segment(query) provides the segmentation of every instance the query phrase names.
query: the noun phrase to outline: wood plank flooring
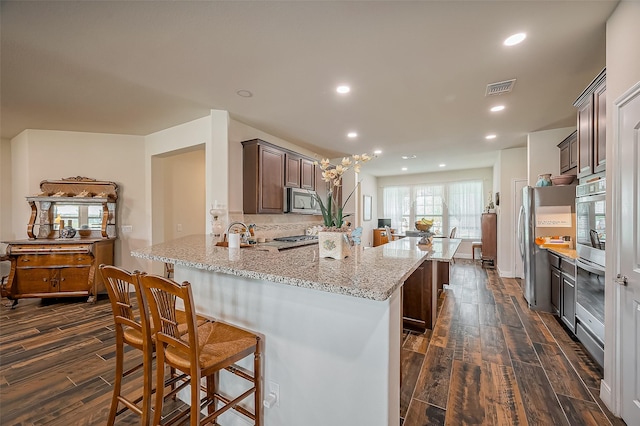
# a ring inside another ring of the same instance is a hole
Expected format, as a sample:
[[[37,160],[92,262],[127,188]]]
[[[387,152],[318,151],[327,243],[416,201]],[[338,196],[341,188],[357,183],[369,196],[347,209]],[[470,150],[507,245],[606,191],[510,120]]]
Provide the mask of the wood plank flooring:
[[[530,311],[522,296],[519,280],[499,278],[495,270],[485,270],[471,261],[457,261],[453,267],[451,281],[440,296],[440,313],[433,330],[421,335],[405,332],[402,353],[401,422],[404,426],[451,425],[556,425],[586,426],[625,425],[622,420],[613,416],[599,400],[599,387],[603,372],[590,358],[579,342],[573,340],[552,314]]]
[[[493,270],[487,271],[472,262],[458,261],[453,267],[451,282],[439,298],[440,314],[433,331],[404,335],[402,354],[401,420],[405,426],[485,424],[490,425],[624,425],[603,406],[599,396],[600,371],[578,342],[571,339],[552,314],[530,312],[523,301],[518,282],[512,279],[500,279]],[[39,300],[35,299],[21,300],[15,310],[9,309],[5,298],[0,307],[0,425],[104,425],[108,414],[114,371],[114,336],[110,306],[104,296],[95,304],[87,304],[84,299]],[[139,374],[126,383],[126,394],[136,394],[142,382]],[[117,420],[118,425],[138,425],[138,416],[123,413]],[[141,360],[137,350],[130,350],[126,355],[128,367]],[[184,404],[177,402],[168,404],[165,414],[186,409]],[[365,425],[334,425],[339,426],[369,426]]]

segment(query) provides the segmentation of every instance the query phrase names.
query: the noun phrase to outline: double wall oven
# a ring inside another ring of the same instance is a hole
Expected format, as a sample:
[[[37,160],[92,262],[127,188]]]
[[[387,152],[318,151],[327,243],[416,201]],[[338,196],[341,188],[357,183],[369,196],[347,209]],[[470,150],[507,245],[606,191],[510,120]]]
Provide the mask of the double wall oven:
[[[604,301],[605,279],[605,257],[606,235],[605,227],[606,213],[605,205],[606,183],[605,178],[576,186],[576,249],[578,256],[576,263],[576,335],[594,358],[602,366],[604,359]]]

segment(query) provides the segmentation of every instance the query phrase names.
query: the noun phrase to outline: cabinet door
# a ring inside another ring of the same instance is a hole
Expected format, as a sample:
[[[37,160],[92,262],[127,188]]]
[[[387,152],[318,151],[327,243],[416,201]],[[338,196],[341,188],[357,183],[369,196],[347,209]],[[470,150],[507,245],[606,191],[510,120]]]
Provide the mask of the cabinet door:
[[[570,154],[570,146],[567,142],[566,144],[563,144],[560,148],[560,171],[561,173],[565,173],[571,168],[570,163],[571,163]]]
[[[301,159],[300,166],[301,164],[301,175],[300,180],[301,178],[300,186],[304,189],[315,190],[315,169],[314,162],[310,160],[306,159]]]
[[[593,146],[592,131],[592,105],[591,101],[587,101],[578,108],[577,117],[577,132],[578,170],[577,177],[583,177],[592,174],[592,164],[593,154],[592,150]]]
[[[575,332],[575,309],[576,304],[575,295],[575,281],[564,275],[562,275],[562,306],[561,317],[563,321],[571,331]]]
[[[606,170],[606,86],[604,83],[595,90],[593,97],[593,103],[594,107],[593,114],[593,169],[594,173],[600,172]]]
[[[89,293],[93,283],[90,277],[90,268],[89,264],[84,266],[70,267],[58,269],[59,273],[58,280],[58,291],[63,292],[74,292]]]
[[[489,261],[494,267],[497,253],[497,217],[495,213],[483,213],[481,220],[482,244],[482,262]]]
[[[285,156],[285,186],[289,187],[300,188],[301,184],[301,158],[297,156],[287,153]]]
[[[258,209],[257,213],[282,213],[284,208],[283,202],[284,198],[283,173],[284,167],[284,152],[266,147],[261,147],[260,152],[258,202]]]
[[[577,136],[577,132],[574,132],[573,136],[570,141],[569,145],[570,145],[569,151],[570,157],[570,161],[569,168],[572,169],[576,167],[577,167],[578,161],[578,149]]]
[[[561,288],[562,282],[561,274],[559,270],[555,268],[551,267],[551,303],[555,313],[560,315]]]
[[[411,329],[422,330],[426,330],[426,319],[424,315],[424,307],[426,302],[426,298],[424,292],[424,267],[420,265],[404,283],[403,288],[403,310],[404,326]]]
[[[19,257],[16,271],[16,275],[14,279],[14,284],[18,288],[12,289],[12,294],[19,295],[23,297],[31,295],[49,293],[57,291],[57,281],[52,286],[52,271],[56,271],[54,269],[46,268],[20,268],[20,259]]]

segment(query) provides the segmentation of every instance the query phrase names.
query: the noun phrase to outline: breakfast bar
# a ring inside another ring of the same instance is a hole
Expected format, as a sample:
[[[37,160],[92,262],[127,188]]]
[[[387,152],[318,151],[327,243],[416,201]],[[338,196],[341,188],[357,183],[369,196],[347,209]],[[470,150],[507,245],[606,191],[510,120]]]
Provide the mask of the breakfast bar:
[[[217,248],[213,236],[194,235],[130,252],[134,257],[174,264],[175,280],[191,282],[198,313],[263,334],[264,395],[278,394],[278,400],[264,410],[265,425],[293,426],[303,424],[311,426],[334,424],[399,425],[400,385],[400,355],[402,332],[402,284],[425,262],[450,261],[461,240],[437,238],[430,246],[417,246],[419,238],[407,238],[374,248],[353,247],[351,255],[343,260],[318,258],[318,245],[310,245],[277,252],[262,250],[260,246],[240,249]],[[235,414],[228,412],[220,419],[223,424],[236,425],[245,424]],[[232,377],[220,376],[221,389],[238,387]],[[432,267],[432,304],[435,317],[436,267]]]

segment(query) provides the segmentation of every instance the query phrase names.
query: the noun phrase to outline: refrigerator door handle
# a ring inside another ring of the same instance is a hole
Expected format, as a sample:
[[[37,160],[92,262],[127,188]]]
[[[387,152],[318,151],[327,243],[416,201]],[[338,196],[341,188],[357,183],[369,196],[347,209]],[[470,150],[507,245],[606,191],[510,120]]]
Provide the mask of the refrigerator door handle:
[[[522,259],[524,260],[525,256],[524,249],[524,238],[523,236],[524,232],[523,228],[524,206],[520,206],[520,207],[517,230],[517,236],[519,244],[520,251]]]

